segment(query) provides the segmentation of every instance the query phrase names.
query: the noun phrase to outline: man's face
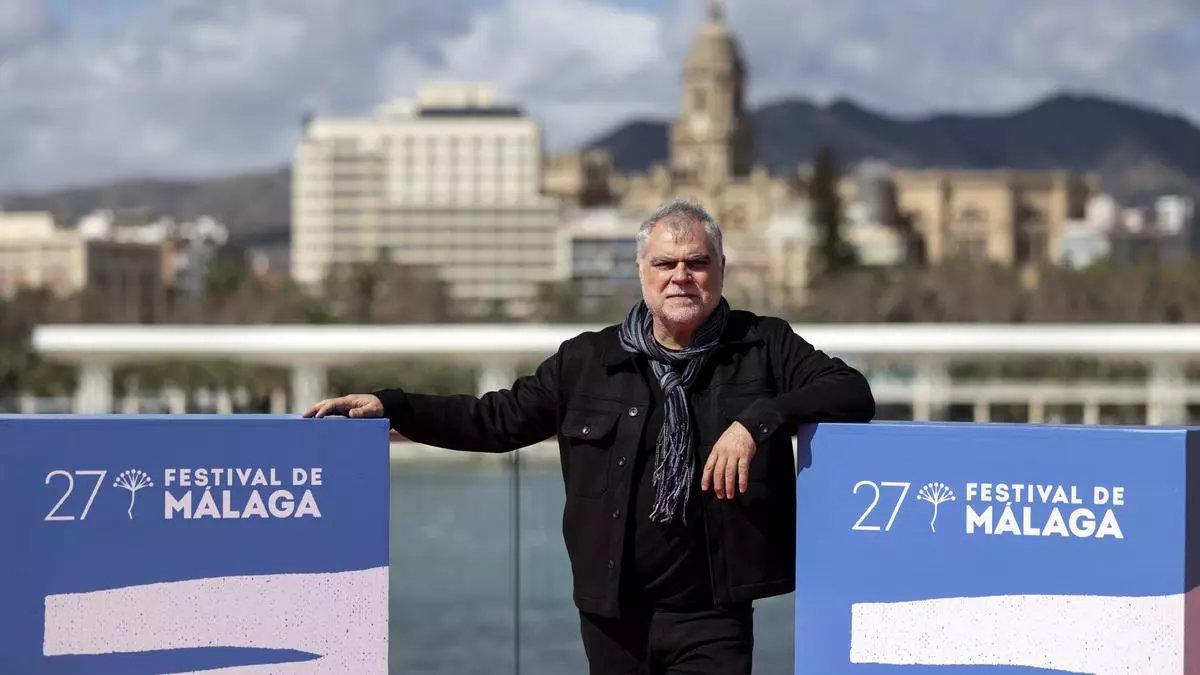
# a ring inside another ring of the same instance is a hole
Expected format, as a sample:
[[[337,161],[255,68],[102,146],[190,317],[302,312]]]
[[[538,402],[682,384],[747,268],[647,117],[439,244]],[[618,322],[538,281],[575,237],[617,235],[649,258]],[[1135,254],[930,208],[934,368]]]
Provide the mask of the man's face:
[[[638,264],[639,276],[643,297],[650,311],[662,324],[695,330],[716,307],[722,295],[724,259],[718,259],[701,224],[692,221],[686,229],[678,230],[665,222],[659,222],[652,229]]]

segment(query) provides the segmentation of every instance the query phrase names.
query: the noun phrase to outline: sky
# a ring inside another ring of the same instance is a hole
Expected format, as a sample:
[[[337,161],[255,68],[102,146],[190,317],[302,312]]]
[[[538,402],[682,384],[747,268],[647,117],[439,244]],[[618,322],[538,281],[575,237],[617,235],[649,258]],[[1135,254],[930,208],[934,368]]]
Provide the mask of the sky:
[[[88,184],[129,177],[178,177],[218,175],[282,165],[291,160],[303,114],[364,117],[387,99],[413,97],[422,81],[490,82],[504,101],[518,105],[540,121],[549,151],[572,148],[634,117],[668,119],[679,109],[681,64],[708,7],[705,0],[0,0],[0,193]],[[751,106],[795,95],[822,103],[846,97],[881,112],[909,117],[938,112],[1006,112],[1056,92],[1093,93],[1124,99],[1200,121],[1200,0],[731,0],[725,10],[750,69],[748,96]]]

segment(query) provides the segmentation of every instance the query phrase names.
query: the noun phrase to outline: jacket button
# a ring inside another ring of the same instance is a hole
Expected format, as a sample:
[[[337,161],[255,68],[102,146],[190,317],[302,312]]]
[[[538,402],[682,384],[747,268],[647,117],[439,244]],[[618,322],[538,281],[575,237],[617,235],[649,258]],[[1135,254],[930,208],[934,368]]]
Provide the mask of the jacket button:
[[[612,512],[612,517],[614,520],[620,518],[621,513],[620,509],[617,509]]]
[[[639,411],[637,407],[631,407],[628,411],[628,415],[631,417],[635,417],[638,415]]]
[[[764,434],[767,434],[769,430],[767,425],[765,424],[760,424],[759,427],[760,432]]]
[[[585,436],[589,435],[591,430],[589,426],[583,426],[581,430],[581,434]]]
[[[616,464],[617,463],[618,467],[622,467],[626,465],[626,460],[625,456],[618,456]]]
[[[615,561],[611,559],[610,558],[607,562],[607,568],[610,570],[614,569],[615,565]]]

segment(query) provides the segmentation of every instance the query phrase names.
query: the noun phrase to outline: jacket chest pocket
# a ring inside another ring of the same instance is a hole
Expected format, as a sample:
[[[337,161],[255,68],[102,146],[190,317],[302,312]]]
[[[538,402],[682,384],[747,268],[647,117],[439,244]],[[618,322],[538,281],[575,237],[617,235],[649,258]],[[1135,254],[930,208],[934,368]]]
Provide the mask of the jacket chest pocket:
[[[587,497],[598,497],[606,492],[609,480],[609,465],[616,433],[618,413],[580,409],[568,409],[564,416],[559,435],[567,450],[563,455],[565,479],[568,493],[576,496]]]

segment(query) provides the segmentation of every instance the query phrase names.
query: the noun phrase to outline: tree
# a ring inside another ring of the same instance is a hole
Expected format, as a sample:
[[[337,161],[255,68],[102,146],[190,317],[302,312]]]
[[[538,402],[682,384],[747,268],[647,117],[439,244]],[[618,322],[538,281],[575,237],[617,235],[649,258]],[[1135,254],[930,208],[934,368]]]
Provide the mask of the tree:
[[[809,183],[810,219],[819,232],[818,257],[820,268],[818,275],[835,276],[855,265],[853,252],[841,236],[842,206],[838,190],[838,169],[833,152],[829,148],[821,147],[814,156],[812,176]]]
[[[200,295],[178,292],[171,295],[169,322],[178,323],[256,324],[273,323],[327,323],[332,319],[323,302],[290,279],[277,279],[255,273],[247,262],[244,251],[238,247],[227,246],[220,249],[207,269],[203,291]]]
[[[245,284],[250,275],[250,270],[245,257],[245,252],[240,248],[232,246],[223,246],[216,253],[208,267],[205,277],[204,294],[211,298],[221,299],[233,294]]]
[[[70,366],[44,361],[33,351],[30,340],[34,325],[50,323],[74,323],[80,321],[81,294],[65,298],[57,298],[44,289],[22,289],[7,300],[0,300],[0,396],[12,392],[27,391],[40,395],[60,395],[73,391],[75,383],[75,369]]]
[[[836,277],[822,277],[813,282],[808,304],[792,316],[804,321],[861,322],[984,322],[1000,323],[1025,321],[1031,296],[1021,286],[1015,270],[992,264],[983,265],[967,260],[949,260],[941,265],[928,268],[912,266],[874,269],[862,268],[848,271]]]
[[[435,323],[447,320],[450,313],[448,293],[445,282],[440,279],[432,266],[400,264],[389,259],[382,251],[373,262],[334,265],[330,269],[325,282],[325,295],[331,314],[337,321],[353,323]]]
[[[538,321],[566,323],[610,323],[622,321],[630,307],[641,298],[637,280],[631,278],[628,284],[615,289],[612,294],[602,298],[584,298],[584,284],[577,279],[544,282],[539,284],[537,295],[534,300],[534,310],[529,318]]]

